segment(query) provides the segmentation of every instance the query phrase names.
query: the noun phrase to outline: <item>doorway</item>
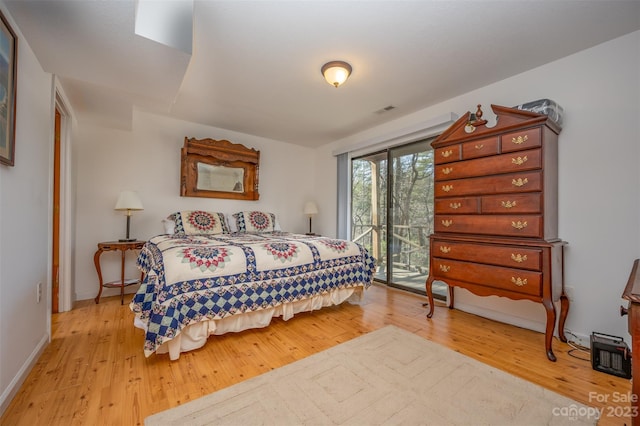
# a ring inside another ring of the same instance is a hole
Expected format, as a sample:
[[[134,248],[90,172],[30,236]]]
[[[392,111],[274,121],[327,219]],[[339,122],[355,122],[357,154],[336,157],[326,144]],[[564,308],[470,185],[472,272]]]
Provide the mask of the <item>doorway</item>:
[[[54,131],[53,180],[52,233],[52,243],[51,300],[51,313],[59,313],[59,304],[60,282],[59,278],[60,244],[60,154],[61,150],[60,145],[60,135],[61,113],[56,106],[55,111]]]
[[[377,260],[376,280],[392,286],[422,294],[426,293],[425,284],[429,271],[429,236],[433,231],[433,173],[434,169],[433,152],[430,143],[433,139],[428,139],[353,158],[351,162],[351,239],[363,244]]]
[[[72,118],[61,90],[56,82],[54,110],[54,120],[52,158],[52,175],[51,218],[52,222],[51,239],[51,264],[48,290],[50,291],[50,308],[52,313],[69,311],[72,307],[72,259],[71,255],[72,247],[72,212],[71,169],[71,130]]]

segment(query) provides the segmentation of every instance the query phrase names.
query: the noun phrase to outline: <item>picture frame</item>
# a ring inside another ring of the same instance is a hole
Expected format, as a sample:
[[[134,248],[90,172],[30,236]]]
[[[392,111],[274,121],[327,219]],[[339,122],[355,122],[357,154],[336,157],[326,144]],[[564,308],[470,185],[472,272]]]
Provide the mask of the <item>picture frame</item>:
[[[185,137],[184,145],[181,151],[181,166],[180,195],[184,197],[196,197],[244,200],[259,200],[259,173],[260,151],[226,140],[202,139],[189,138]]]
[[[15,133],[16,111],[16,89],[17,67],[17,37],[3,13],[0,10],[0,163],[10,166],[14,166],[15,162]]]

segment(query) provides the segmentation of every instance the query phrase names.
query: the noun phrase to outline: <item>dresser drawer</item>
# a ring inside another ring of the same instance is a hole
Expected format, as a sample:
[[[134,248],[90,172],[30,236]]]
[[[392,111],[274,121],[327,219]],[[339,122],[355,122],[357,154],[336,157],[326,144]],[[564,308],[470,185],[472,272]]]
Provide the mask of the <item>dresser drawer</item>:
[[[518,237],[543,238],[543,223],[542,216],[534,215],[441,215],[435,214],[434,227],[435,232],[439,232],[503,236]]]
[[[537,214],[542,213],[542,193],[527,193],[525,194],[506,194],[495,196],[483,196],[480,200],[481,206],[480,211],[484,214],[509,214],[520,213]]]
[[[474,141],[468,142],[462,144],[462,159],[469,159],[481,157],[498,154],[499,150],[499,137],[494,137],[492,138],[482,139]]]
[[[456,144],[436,149],[434,153],[434,163],[437,164],[447,163],[455,161],[459,161],[461,158],[461,149],[460,144]]]
[[[530,193],[518,194],[511,193],[494,196],[478,196],[446,198],[440,198],[435,200],[435,214],[514,214],[518,213],[529,214],[542,214],[542,193]]]
[[[533,248],[525,248],[517,246],[511,246],[484,244],[466,243],[443,240],[433,240],[431,249],[433,256],[443,258],[467,261],[471,262],[526,269],[537,271],[542,271],[542,250]]]
[[[439,258],[433,258],[431,265],[433,269],[432,273],[435,279],[439,279],[445,282],[449,279],[465,282],[496,289],[506,290],[511,292],[525,294],[533,296],[542,296],[541,285],[542,287],[542,273],[518,269],[487,265]]]
[[[435,181],[492,175],[540,169],[542,165],[541,160],[541,149],[537,149],[520,152],[505,154],[471,160],[462,161],[441,165],[435,166]]]
[[[522,150],[541,146],[541,131],[539,127],[537,127],[510,133],[507,133],[501,136],[501,153]]]
[[[477,197],[460,197],[458,198],[447,198],[435,200],[435,214],[476,214],[480,213],[480,199]]]
[[[499,175],[492,176],[442,181],[436,181],[434,193],[436,199],[442,197],[452,197],[459,196],[504,194],[511,193],[538,192],[542,190],[542,176],[540,171],[529,172]]]

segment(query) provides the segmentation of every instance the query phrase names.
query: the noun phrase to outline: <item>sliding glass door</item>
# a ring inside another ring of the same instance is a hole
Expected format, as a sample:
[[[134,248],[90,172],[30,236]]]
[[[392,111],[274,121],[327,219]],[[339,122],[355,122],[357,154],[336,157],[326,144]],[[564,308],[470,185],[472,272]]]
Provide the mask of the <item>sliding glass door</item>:
[[[352,239],[365,245],[377,260],[377,279],[388,284],[421,293],[425,292],[425,281],[428,275],[429,261],[429,236],[433,229],[433,151],[430,145],[431,140],[425,140],[352,159],[352,188],[351,221]]]
[[[389,150],[391,183],[389,194],[389,226],[391,230],[389,237],[389,283],[407,288],[424,292],[429,264],[429,238],[433,225],[433,151],[427,142],[422,142]]]
[[[364,245],[377,261],[376,280],[387,282],[387,238],[386,233],[387,211],[387,152],[385,151],[358,158],[352,160],[352,176],[351,180],[352,186],[351,192],[352,196],[351,209],[351,239]]]

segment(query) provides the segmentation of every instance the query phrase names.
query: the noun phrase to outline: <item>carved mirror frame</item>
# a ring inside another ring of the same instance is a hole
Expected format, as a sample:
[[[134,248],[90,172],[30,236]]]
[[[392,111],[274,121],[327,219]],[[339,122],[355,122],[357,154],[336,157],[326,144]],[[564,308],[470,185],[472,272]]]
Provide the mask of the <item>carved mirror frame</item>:
[[[199,139],[185,137],[184,145],[181,151],[181,174],[180,195],[187,197],[198,197],[249,200],[259,200],[259,166],[260,152],[240,144],[235,144],[227,140]]]

